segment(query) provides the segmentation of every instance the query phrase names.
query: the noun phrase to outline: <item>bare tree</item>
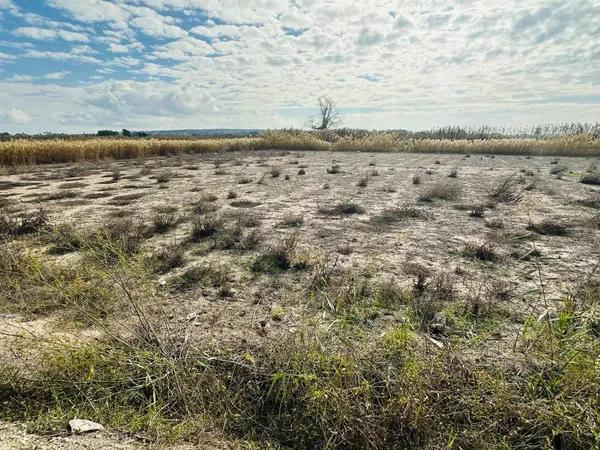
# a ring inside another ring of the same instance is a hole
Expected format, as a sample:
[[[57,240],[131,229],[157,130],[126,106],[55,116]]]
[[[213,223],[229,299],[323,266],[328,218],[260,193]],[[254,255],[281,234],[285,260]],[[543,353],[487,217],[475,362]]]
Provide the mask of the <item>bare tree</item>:
[[[319,108],[319,114],[317,118],[313,117],[309,119],[308,124],[312,129],[321,130],[332,128],[338,125],[341,121],[339,110],[333,99],[326,95],[324,95],[318,98]]]

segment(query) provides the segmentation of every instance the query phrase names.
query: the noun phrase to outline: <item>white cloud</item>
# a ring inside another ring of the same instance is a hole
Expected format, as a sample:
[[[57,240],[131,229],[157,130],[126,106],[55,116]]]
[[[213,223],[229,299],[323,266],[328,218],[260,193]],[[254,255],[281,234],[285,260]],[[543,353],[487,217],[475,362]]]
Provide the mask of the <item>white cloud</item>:
[[[124,25],[129,18],[127,11],[120,5],[104,0],[93,0],[89,1],[75,0],[50,0],[49,2],[53,7],[64,9],[76,19],[85,22],[112,22]]]
[[[8,54],[6,53],[0,52],[0,61],[8,61],[16,59],[17,58],[13,55]]]
[[[63,30],[58,30],[34,27],[21,27],[14,30],[12,34],[38,40],[46,40],[61,39],[70,42],[88,42],[89,40],[87,36],[83,33]]]
[[[187,38],[171,42],[168,44],[158,47],[152,54],[155,58],[178,60],[184,61],[192,57],[199,56],[204,56],[213,53],[214,49],[204,41],[190,37],[185,37]]]
[[[72,52],[59,52],[47,51],[29,50],[22,55],[25,57],[43,59],[50,59],[66,61],[77,61],[89,63],[94,64],[101,64],[102,60],[94,57],[81,54],[76,51],[78,49],[72,49]]]
[[[30,122],[31,118],[26,112],[21,109],[15,108],[11,108],[4,112],[4,118],[9,122],[15,124],[26,124]]]
[[[57,72],[52,72],[47,74],[43,76],[44,79],[51,80],[60,80],[62,79],[71,73],[70,71],[61,71]]]

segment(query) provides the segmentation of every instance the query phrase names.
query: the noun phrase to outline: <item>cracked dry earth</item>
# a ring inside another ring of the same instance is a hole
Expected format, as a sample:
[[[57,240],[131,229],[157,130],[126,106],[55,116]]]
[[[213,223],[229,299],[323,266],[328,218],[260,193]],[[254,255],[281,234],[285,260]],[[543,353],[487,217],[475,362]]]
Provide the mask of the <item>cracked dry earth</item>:
[[[489,340],[511,343],[525,315],[539,314],[544,308],[538,289],[542,284],[550,307],[596,267],[600,256],[599,188],[578,181],[598,160],[582,158],[374,153],[282,152],[248,152],[174,156],[6,169],[0,181],[0,200],[3,208],[14,213],[44,208],[52,225],[67,223],[79,229],[95,229],[118,216],[149,222],[157,211],[172,211],[179,220],[177,226],[166,233],[150,237],[144,243],[144,251],[152,253],[167,245],[183,241],[190,231],[193,203],[212,194],[218,213],[229,217],[239,213],[255,218],[263,247],[297,231],[301,247],[322,260],[336,261],[337,267],[399,281],[410,286],[411,278],[404,270],[407,262],[418,262],[434,272],[451,272],[461,293],[467,294],[499,281],[510,287],[511,295],[507,302],[514,320],[500,327]],[[293,334],[308,321],[314,326],[332,327],[332,320],[304,294],[310,273],[292,270],[280,275],[254,274],[247,268],[260,250],[241,253],[234,250],[210,250],[203,243],[186,247],[186,265],[157,278],[157,298],[173,322],[193,322],[194,338],[211,345],[260,345]],[[176,294],[160,288],[163,281],[201,262],[226,267],[231,287],[227,298],[201,286]],[[0,330],[26,329],[41,334],[55,333],[60,316],[30,317],[6,313],[0,319]],[[470,212],[490,202],[489,194],[503,180],[512,175],[522,200],[516,203],[483,208],[483,217],[474,217]],[[415,207],[424,215],[383,224],[373,220],[384,210],[396,207]],[[449,200],[419,201],[419,196],[436,184],[459,188],[457,195]],[[465,246],[488,244],[499,257],[491,263],[464,256]],[[546,221],[562,224],[568,232],[563,236],[542,235],[527,229],[527,224]],[[325,215],[322,210],[348,200],[364,208],[364,213],[349,215]],[[379,334],[400,318],[387,314],[368,318],[365,328]],[[138,448],[139,443],[114,443],[115,447],[97,447],[93,436],[71,442],[69,448]],[[35,437],[27,437],[34,444],[7,448],[66,448],[45,438],[39,447]],[[0,431],[0,447],[12,439],[1,436],[22,433],[6,423]],[[291,229],[280,225],[291,217],[302,218],[301,227]],[[11,343],[3,336],[0,348],[5,355]],[[283,313],[273,321],[273,305],[281,306]],[[360,177],[369,178],[366,187],[358,187]],[[327,173],[333,165],[339,165],[340,173]],[[413,175],[420,174],[420,184],[413,184]],[[66,261],[76,255],[53,256]],[[272,167],[280,169],[280,176],[273,177]],[[540,258],[527,257],[534,248]],[[456,178],[447,176],[456,168]],[[495,342],[488,347],[499,351]]]

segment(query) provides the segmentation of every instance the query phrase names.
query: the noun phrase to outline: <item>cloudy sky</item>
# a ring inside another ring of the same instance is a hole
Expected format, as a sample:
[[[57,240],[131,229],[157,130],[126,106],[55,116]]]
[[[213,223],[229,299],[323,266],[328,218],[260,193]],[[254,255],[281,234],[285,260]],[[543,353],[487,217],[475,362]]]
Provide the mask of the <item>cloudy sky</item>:
[[[340,105],[346,126],[366,128],[397,128],[420,129],[449,124],[470,125],[487,124],[517,126],[551,122],[600,121],[600,1],[594,0],[531,1],[527,0],[475,1],[311,0],[0,0],[0,131],[18,132],[63,131],[92,131],[101,128],[159,129],[174,128],[273,128],[303,126],[319,95],[328,94]]]

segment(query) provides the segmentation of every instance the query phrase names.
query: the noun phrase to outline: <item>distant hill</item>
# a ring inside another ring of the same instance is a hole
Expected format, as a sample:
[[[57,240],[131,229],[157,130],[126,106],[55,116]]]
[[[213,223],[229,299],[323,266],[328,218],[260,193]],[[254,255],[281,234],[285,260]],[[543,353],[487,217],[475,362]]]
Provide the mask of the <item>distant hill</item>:
[[[244,136],[257,134],[262,130],[258,129],[225,129],[217,128],[215,129],[193,129],[171,130],[160,130],[144,131],[150,136]]]

